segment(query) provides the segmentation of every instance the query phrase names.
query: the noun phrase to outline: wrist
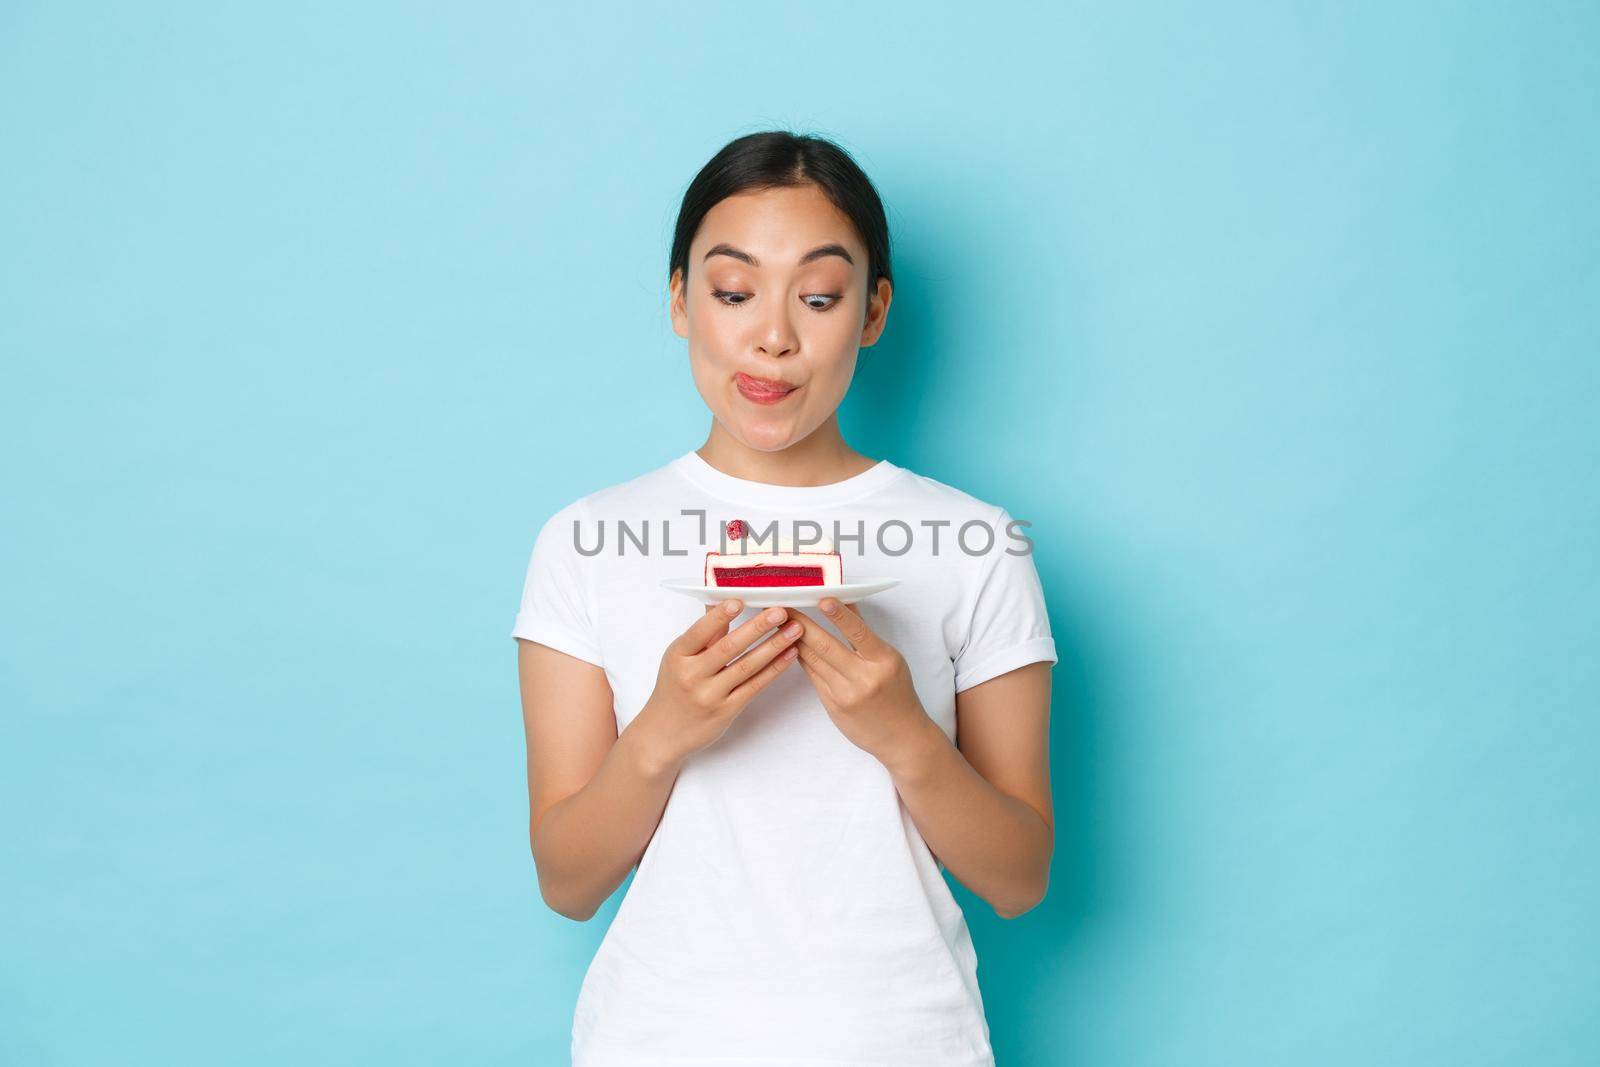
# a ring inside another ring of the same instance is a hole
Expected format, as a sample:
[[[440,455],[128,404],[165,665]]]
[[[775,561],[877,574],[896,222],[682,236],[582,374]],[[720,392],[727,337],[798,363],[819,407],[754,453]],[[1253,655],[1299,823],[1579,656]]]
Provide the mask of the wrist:
[[[909,784],[923,780],[951,744],[949,738],[933,719],[924,713],[913,728],[909,729],[894,751],[880,758],[897,784]]]
[[[619,737],[617,744],[623,746],[631,764],[641,775],[648,779],[668,778],[675,775],[685,757],[675,751],[658,736],[653,726],[654,720],[646,713],[648,706],[632,720]]]

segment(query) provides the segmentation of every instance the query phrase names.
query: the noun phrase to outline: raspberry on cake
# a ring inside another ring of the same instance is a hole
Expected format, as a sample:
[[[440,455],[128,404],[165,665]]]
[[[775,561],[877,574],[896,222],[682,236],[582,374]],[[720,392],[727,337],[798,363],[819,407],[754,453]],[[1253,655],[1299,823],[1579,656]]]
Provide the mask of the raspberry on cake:
[[[748,535],[748,526],[737,519],[727,525],[730,552],[707,551],[703,583],[708,587],[777,587],[835,585],[842,584],[842,557],[825,536],[818,542],[808,542],[805,548],[796,548],[793,541],[779,534],[759,542]]]

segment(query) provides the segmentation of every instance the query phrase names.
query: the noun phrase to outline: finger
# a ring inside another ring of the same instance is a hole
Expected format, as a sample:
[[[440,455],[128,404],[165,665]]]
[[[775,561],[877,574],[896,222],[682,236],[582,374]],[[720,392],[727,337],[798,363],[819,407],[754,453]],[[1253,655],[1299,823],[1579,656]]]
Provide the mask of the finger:
[[[826,632],[819,623],[800,612],[799,617],[805,629],[799,639],[800,659],[824,678],[835,689],[847,682],[852,669],[849,661],[855,659],[855,654],[844,647],[839,640]]]
[[[734,688],[728,695],[726,699],[742,704],[746,703],[757,693],[766,687],[788,668],[799,659],[792,653],[796,646],[791,643],[751,677]],[[766,644],[777,644],[781,636],[775,637]]]
[[[798,655],[796,660],[820,695],[829,701],[836,702],[835,692],[821,672],[806,661],[803,655]]]
[[[791,622],[768,639],[757,644],[736,659],[722,667],[711,681],[725,698],[735,689],[755,676],[776,658],[781,656],[794,645],[799,635],[799,623]],[[797,631],[791,635],[790,629]]]
[[[729,624],[742,608],[742,602],[736,597],[717,604],[711,605],[703,616],[670,643],[669,648],[680,654],[693,655],[706,648],[712,641],[725,635]]]
[[[707,677],[715,674],[738,655],[746,650],[765,634],[784,623],[788,615],[787,608],[771,607],[759,613],[731,632],[714,640],[701,652],[696,655],[698,673]]]
[[[881,638],[868,626],[855,605],[844,603],[833,597],[824,597],[819,606],[851,644],[856,652],[868,657],[874,656],[885,647]],[[828,612],[830,602],[836,610]]]

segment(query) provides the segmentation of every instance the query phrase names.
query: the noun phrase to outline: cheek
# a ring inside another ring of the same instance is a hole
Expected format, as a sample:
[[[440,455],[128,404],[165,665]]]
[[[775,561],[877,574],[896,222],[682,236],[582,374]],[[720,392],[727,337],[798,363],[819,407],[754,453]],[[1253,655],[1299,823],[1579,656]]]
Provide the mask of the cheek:
[[[715,314],[715,309],[702,307],[691,310],[688,321],[689,341],[708,358],[723,362],[727,361],[729,354],[741,340],[738,323],[730,320],[729,316]]]
[[[836,357],[814,364],[812,368],[812,401],[831,407],[837,404],[849,389],[852,381],[856,362],[853,353],[847,352]]]
[[[837,362],[847,362],[858,348],[861,335],[861,320],[849,314],[849,309],[840,307],[824,317],[829,321],[822,325],[818,340],[817,349],[831,353],[838,353]]]

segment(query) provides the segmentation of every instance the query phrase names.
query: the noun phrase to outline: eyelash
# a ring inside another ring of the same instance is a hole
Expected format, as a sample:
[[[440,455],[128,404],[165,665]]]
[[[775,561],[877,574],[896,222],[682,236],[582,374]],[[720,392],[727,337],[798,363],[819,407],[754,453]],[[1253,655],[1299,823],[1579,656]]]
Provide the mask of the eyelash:
[[[738,307],[748,302],[748,299],[733,303],[728,302],[724,297],[736,295],[748,297],[746,293],[713,289],[710,294],[726,307]],[[830,299],[830,303],[825,307],[816,307],[807,303],[808,308],[819,313],[823,313],[831,310],[839,304],[842,294],[822,294],[807,294],[813,297],[826,297]]]

